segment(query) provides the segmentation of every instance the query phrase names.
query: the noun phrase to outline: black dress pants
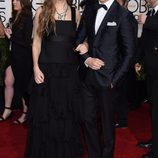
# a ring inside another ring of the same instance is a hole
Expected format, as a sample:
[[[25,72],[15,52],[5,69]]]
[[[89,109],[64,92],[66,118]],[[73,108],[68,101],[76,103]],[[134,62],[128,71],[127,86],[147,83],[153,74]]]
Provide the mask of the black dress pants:
[[[85,127],[85,131],[88,147],[88,154],[89,158],[113,158],[114,156],[115,133],[114,120],[114,112],[113,97],[115,92],[115,88],[111,89],[110,87],[108,88],[99,88],[94,85],[95,82],[92,81],[92,78],[88,80],[88,76],[87,78],[82,84],[82,89],[83,109],[83,118]],[[103,141],[103,146],[101,147],[100,141],[99,139],[100,137],[98,133],[97,120],[96,114],[99,109],[101,116],[101,120],[103,132]]]

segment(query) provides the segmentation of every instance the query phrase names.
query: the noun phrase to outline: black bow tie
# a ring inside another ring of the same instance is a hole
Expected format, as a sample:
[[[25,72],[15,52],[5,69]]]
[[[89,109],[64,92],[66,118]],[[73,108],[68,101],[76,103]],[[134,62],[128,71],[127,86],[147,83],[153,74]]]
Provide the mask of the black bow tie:
[[[152,9],[150,13],[150,16],[154,16],[155,14],[155,9]]]
[[[156,12],[154,8],[150,10],[149,11],[147,14],[147,16],[153,16],[157,13]]]
[[[104,8],[106,11],[108,9],[106,5],[102,4],[97,4],[97,9]]]

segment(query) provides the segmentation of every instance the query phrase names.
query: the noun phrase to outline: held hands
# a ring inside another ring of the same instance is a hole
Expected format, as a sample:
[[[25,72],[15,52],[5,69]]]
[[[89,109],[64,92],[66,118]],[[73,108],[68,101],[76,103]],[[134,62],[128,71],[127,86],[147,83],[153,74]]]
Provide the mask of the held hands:
[[[76,49],[74,50],[81,53],[80,54],[80,55],[84,54],[88,52],[88,45],[85,41],[84,43],[78,45]]]
[[[85,65],[86,65],[90,68],[94,70],[98,70],[103,66],[105,65],[103,61],[97,58],[88,57],[85,61]],[[87,42],[83,42],[82,44],[79,44],[75,50],[81,53],[79,54],[82,55],[88,52],[88,46]]]
[[[34,78],[36,83],[39,84],[43,83],[44,81],[44,75],[41,70],[40,70],[38,66],[35,66],[34,69]]]
[[[138,15],[138,19],[137,20],[139,24],[144,24],[146,20],[147,16],[148,15],[143,14],[139,14],[141,15]]]
[[[137,75],[140,75],[140,73],[139,73],[141,69],[141,65],[138,63],[136,63],[135,66],[135,71]]]
[[[98,70],[103,66],[105,65],[103,61],[97,58],[94,58],[90,57],[85,60],[85,64],[89,66],[87,67],[89,67],[94,70]]]
[[[4,28],[4,32],[8,39],[10,39],[11,38],[12,30],[9,28]]]

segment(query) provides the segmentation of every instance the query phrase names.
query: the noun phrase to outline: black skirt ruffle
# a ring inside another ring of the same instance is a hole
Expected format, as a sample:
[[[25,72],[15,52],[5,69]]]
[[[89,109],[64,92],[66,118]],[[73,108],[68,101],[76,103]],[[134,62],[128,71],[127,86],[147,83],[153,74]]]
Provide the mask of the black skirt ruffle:
[[[80,128],[79,124],[80,120],[80,85],[78,77],[77,66],[69,64],[42,64],[41,69],[44,74],[45,80],[44,78],[44,83],[38,85],[34,83],[32,88],[29,109],[29,114],[28,116],[30,128],[28,137],[28,141],[26,153],[26,158],[74,158],[78,155],[83,154],[83,147],[81,141],[80,132]]]

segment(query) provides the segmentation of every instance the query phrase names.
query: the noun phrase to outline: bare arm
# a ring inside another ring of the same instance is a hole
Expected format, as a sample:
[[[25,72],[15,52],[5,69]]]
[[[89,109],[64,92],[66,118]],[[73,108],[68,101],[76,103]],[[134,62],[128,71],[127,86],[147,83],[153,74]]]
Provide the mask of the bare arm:
[[[35,18],[34,20],[33,35],[33,43],[32,47],[33,57],[33,65],[34,67],[38,66],[38,61],[41,49],[41,37],[39,37],[38,33],[37,35],[37,31],[39,24],[39,16],[42,10],[41,8],[38,8],[36,12]]]
[[[4,27],[2,22],[0,18],[0,37],[4,37]]]
[[[84,54],[88,52],[88,43],[86,42],[82,42],[84,43],[80,43],[79,46],[78,44],[75,50],[76,51],[80,53],[81,54],[79,55]],[[79,25],[81,20],[81,16],[79,10],[76,10],[76,17],[77,29]]]
[[[33,40],[32,51],[33,59],[34,73],[34,77],[37,84],[43,83],[44,81],[44,75],[41,71],[39,67],[38,60],[39,60],[39,56],[41,51],[41,41],[42,41],[40,36],[38,35],[37,31],[39,24],[39,16],[42,10],[42,8],[38,8],[36,12],[35,18],[34,21],[33,36]]]
[[[77,31],[76,44],[77,46],[75,50],[80,53],[81,57],[82,55],[82,59],[83,59],[86,66],[89,67],[94,70],[99,70],[103,65],[104,67],[104,62],[101,60],[97,58],[93,58],[89,56],[88,50],[89,48],[88,44],[86,40],[87,34],[86,19],[85,20],[86,11],[86,7],[82,15],[79,26]]]

